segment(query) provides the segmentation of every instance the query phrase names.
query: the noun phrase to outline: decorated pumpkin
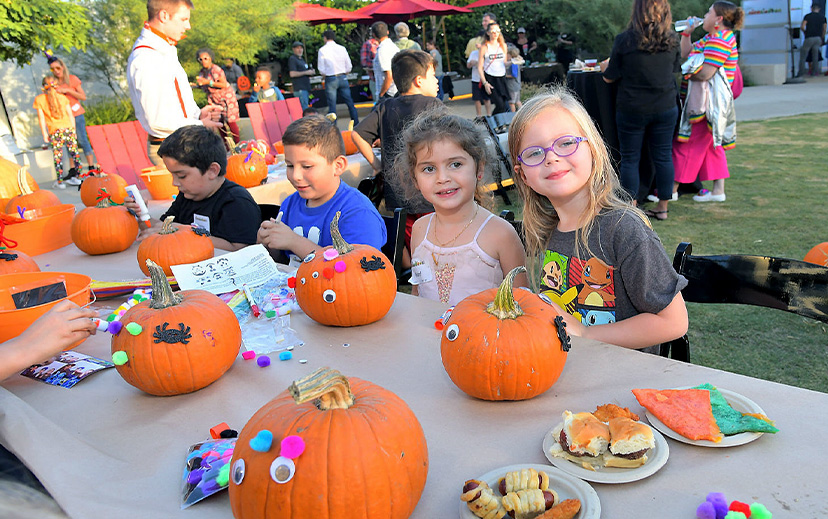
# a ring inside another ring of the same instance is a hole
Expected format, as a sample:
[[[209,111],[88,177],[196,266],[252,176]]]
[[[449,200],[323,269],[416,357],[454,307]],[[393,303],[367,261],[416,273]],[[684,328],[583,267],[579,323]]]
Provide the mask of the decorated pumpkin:
[[[7,202],[4,209],[7,214],[18,214],[18,207],[29,209],[37,209],[61,204],[57,195],[51,191],[39,189],[32,189],[29,182],[30,177],[26,171],[25,167],[19,167],[17,174],[17,182],[21,194],[13,197]]]
[[[130,384],[152,395],[164,396],[188,393],[205,387],[220,378],[233,364],[241,346],[241,330],[234,313],[218,296],[202,290],[187,290],[174,294],[161,267],[147,260],[152,286],[152,297],[130,308],[120,319],[122,326],[120,332],[112,336],[111,349],[118,373]]]
[[[295,293],[297,302],[301,308],[311,319],[322,324],[334,326],[356,326],[372,323],[384,317],[394,302],[397,286],[396,275],[392,264],[382,252],[368,245],[350,245],[342,238],[338,226],[340,211],[331,222],[331,234],[334,245],[307,256],[297,270],[295,282]]]
[[[563,320],[552,306],[535,294],[525,290],[513,290],[513,280],[518,273],[525,272],[525,267],[517,267],[508,274],[500,286],[468,297],[455,306],[443,330],[441,345],[442,362],[448,375],[459,389],[471,396],[486,400],[524,400],[542,394],[554,384],[563,370],[569,348],[569,338],[566,333]]]
[[[84,179],[81,185],[80,190],[81,199],[85,206],[90,207],[97,204],[98,198],[102,189],[111,195],[112,201],[118,204],[122,204],[127,194],[126,189],[127,183],[124,178],[116,174],[109,174],[98,170]]]
[[[247,153],[239,154],[228,157],[226,178],[246,188],[253,187],[260,185],[267,179],[267,165],[264,156],[255,150],[252,150]]]
[[[135,241],[139,232],[139,228],[136,218],[130,214],[125,207],[112,204],[111,199],[104,189],[97,204],[93,207],[87,207],[76,214],[72,221],[71,228],[71,234],[72,240],[79,249],[90,255],[108,254],[123,251],[130,247]]]
[[[425,484],[428,468],[428,451],[423,431],[415,415],[398,396],[372,383],[355,378],[347,378],[330,368],[321,368],[309,376],[292,384],[288,389],[257,411],[241,431],[235,447],[230,467],[229,495],[233,514],[236,519],[285,519],[298,517],[320,519],[405,519],[415,510]]]
[[[804,261],[828,267],[828,242],[824,242],[817,245],[810,250],[805,256]]]
[[[168,216],[163,223],[160,232],[148,236],[140,243],[137,253],[137,257],[140,268],[145,275],[149,275],[149,270],[146,264],[146,259],[151,259],[162,267],[166,275],[173,276],[170,266],[193,263],[214,257],[214,246],[206,230],[189,226],[185,227],[173,226],[174,216]]]
[[[27,272],[39,272],[40,268],[32,258],[23,252],[12,250],[17,246],[17,242],[4,237],[3,234],[6,224],[0,219],[0,275]]]

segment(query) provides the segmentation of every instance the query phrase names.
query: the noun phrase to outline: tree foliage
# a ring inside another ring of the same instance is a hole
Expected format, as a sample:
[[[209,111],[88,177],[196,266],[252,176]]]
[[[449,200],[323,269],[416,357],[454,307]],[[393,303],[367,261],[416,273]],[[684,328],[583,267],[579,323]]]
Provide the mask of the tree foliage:
[[[84,8],[76,3],[63,0],[0,0],[0,61],[12,60],[21,66],[29,63],[35,54],[47,49],[60,47],[84,49],[89,41],[88,30],[91,25]]]

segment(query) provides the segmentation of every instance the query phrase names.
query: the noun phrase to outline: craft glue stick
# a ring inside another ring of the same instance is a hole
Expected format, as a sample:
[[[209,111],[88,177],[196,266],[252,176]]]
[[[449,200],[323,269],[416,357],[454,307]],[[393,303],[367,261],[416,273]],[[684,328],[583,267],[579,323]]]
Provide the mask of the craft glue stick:
[[[249,288],[246,284],[243,284],[242,287],[245,295],[250,305],[252,310],[255,317],[259,317],[261,312],[253,297],[251,292]]]
[[[129,195],[133,198],[140,208],[139,219],[148,227],[152,226],[151,225],[149,212],[145,202],[142,197],[139,190],[135,184],[124,187]]]

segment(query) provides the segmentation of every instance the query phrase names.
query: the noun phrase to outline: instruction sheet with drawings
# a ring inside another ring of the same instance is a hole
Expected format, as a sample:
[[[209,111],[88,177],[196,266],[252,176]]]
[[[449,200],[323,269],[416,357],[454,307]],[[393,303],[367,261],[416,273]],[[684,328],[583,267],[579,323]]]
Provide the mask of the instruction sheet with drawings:
[[[205,290],[215,294],[222,294],[241,289],[243,284],[253,287],[261,285],[274,276],[282,275],[265,247],[261,244],[255,244],[234,252],[229,253],[196,263],[172,266],[171,268],[181,290],[198,289]]]

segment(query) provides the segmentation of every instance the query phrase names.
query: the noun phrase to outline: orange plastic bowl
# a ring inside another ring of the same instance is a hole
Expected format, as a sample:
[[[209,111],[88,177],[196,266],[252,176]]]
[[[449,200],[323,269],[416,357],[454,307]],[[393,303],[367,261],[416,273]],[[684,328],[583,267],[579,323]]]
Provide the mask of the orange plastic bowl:
[[[166,200],[170,199],[179,192],[178,188],[173,185],[172,175],[165,168],[161,167],[156,169],[149,168],[143,170],[140,175],[150,194],[152,200]]]
[[[27,286],[35,282],[45,285],[61,281],[65,281],[68,297],[66,298],[81,306],[87,304],[90,300],[91,289],[90,291],[91,278],[86,275],[62,272],[30,272],[0,275],[0,343],[18,336],[25,330],[38,318],[57,304],[60,300],[33,307],[16,310],[11,294],[15,287]]]
[[[25,222],[7,225],[4,231],[6,237],[18,243],[16,249],[29,255],[34,256],[55,250],[71,244],[71,223],[75,213],[75,206],[70,204],[59,205],[30,210],[24,213]]]

